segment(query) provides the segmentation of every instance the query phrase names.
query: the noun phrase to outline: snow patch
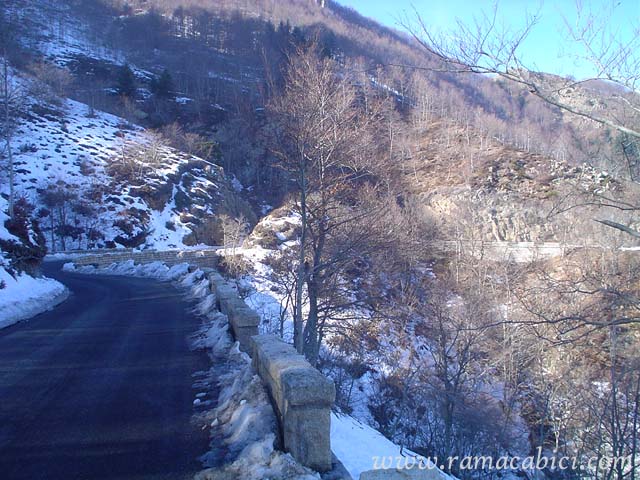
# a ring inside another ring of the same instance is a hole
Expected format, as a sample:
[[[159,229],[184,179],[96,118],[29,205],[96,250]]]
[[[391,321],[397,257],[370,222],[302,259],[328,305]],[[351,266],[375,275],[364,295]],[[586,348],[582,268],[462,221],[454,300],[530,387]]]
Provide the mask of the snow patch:
[[[5,287],[0,289],[0,329],[44,312],[51,309],[66,299],[69,293],[65,286],[57,281],[46,277],[35,278],[23,272],[15,277],[9,273],[0,265],[0,284],[4,283]]]
[[[359,479],[361,473],[370,470],[374,470],[375,458],[391,458],[395,459],[399,457],[418,457],[418,455],[393,443],[376,430],[348,416],[333,413],[331,419],[331,443],[333,452],[349,472],[353,479]],[[438,474],[444,480],[451,480],[455,479],[436,468],[431,462],[428,469]]]
[[[261,380],[252,370],[249,357],[239,351],[237,341],[233,346],[227,347],[225,355],[229,366],[229,371],[219,377],[221,388],[217,408],[207,413],[207,423],[212,427],[215,436],[223,438],[227,452],[225,465],[206,469],[195,477],[199,480],[211,480],[223,478],[241,478],[245,480],[260,480],[268,478],[274,480],[320,480],[319,474],[298,464],[291,455],[275,450],[275,444],[277,427],[276,418]],[[213,329],[214,339],[224,331],[218,327]]]

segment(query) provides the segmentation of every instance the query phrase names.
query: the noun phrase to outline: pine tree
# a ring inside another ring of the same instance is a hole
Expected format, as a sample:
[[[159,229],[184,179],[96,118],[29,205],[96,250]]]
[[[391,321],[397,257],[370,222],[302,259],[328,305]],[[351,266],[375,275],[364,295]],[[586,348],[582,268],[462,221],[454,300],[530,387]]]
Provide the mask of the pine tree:
[[[121,69],[118,76],[117,84],[116,88],[119,94],[125,96],[130,97],[135,95],[136,91],[136,79],[134,74],[129,65],[125,64]]]
[[[162,98],[168,98],[173,97],[173,80],[170,74],[166,68],[158,79],[153,79],[151,83],[151,90],[157,97]]]

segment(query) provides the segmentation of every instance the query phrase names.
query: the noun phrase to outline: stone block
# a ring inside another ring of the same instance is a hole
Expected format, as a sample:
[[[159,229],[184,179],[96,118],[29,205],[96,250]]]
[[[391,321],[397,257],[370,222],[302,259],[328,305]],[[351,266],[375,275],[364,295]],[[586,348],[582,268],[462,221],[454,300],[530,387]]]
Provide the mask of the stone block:
[[[269,390],[282,430],[284,448],[297,460],[304,465],[321,472],[329,471],[332,467],[332,457],[330,445],[330,430],[331,408],[335,398],[335,388],[334,383],[309,364],[303,356],[298,354],[292,346],[287,344],[274,335],[259,335],[251,338],[254,367]]]
[[[289,404],[293,406],[306,405],[313,405],[331,407],[335,400],[336,391],[334,383],[309,364],[304,368],[294,368],[286,369],[281,375],[281,382],[285,398]]]

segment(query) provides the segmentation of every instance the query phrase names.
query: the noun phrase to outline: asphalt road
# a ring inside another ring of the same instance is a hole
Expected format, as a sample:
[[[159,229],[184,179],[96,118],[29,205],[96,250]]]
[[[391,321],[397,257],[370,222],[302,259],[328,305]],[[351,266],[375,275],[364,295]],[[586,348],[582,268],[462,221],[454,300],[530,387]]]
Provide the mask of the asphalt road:
[[[201,466],[197,458],[208,450],[208,433],[193,422],[194,372],[208,369],[208,360],[204,352],[190,351],[187,338],[200,324],[196,317],[188,313],[189,307],[172,285],[151,280],[122,277],[87,276],[60,272],[60,264],[45,264],[45,273],[61,281],[69,287],[73,295],[54,310],[0,331],[0,479],[94,480],[113,479],[165,479],[178,480],[191,477]]]

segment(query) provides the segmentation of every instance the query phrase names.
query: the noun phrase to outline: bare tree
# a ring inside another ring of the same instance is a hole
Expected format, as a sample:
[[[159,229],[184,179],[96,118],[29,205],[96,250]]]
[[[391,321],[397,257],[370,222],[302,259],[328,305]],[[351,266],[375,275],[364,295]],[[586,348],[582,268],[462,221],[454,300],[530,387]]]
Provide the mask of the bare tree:
[[[510,31],[500,27],[498,20],[498,8],[496,3],[490,14],[485,14],[472,25],[468,25],[458,19],[455,35],[436,35],[419,14],[415,13],[416,22],[404,21],[403,25],[407,28],[422,47],[439,60],[440,69],[454,73],[494,74],[523,86],[531,93],[544,101],[565,111],[590,120],[636,138],[640,138],[640,129],[637,124],[640,107],[639,91],[640,83],[640,26],[635,25],[633,35],[626,39],[620,38],[619,31],[611,21],[613,11],[595,13],[586,9],[582,3],[577,2],[577,21],[574,26],[565,21],[570,38],[585,51],[580,60],[593,66],[594,76],[580,81],[541,74],[528,65],[521,55],[522,46],[539,21],[539,13],[525,16],[523,27],[517,31]],[[631,118],[618,118],[606,111],[599,112],[571,101],[570,94],[572,88],[595,79],[604,79],[622,87],[613,93],[613,98],[630,109]]]
[[[67,96],[70,88],[73,83],[73,77],[69,71],[44,61],[33,63],[30,67],[31,72],[35,80],[30,87],[31,93],[40,100],[50,103],[59,103],[63,98]]]
[[[274,285],[277,292],[281,295],[282,299],[279,306],[278,325],[278,333],[281,338],[284,338],[286,321],[291,315],[293,307],[295,303],[295,291],[297,267],[295,251],[287,249],[278,254],[271,255],[268,259],[268,264],[273,269],[269,279]]]
[[[626,38],[622,38],[618,27],[612,20],[616,5],[604,11],[593,12],[581,2],[576,2],[576,22],[564,21],[569,37],[582,53],[577,60],[592,66],[593,78],[577,80],[537,72],[522,56],[523,45],[539,21],[539,13],[525,16],[523,27],[515,32],[499,26],[497,3],[489,14],[485,14],[470,25],[458,20],[455,35],[442,35],[434,34],[423,18],[415,10],[415,21],[408,19],[402,23],[418,42],[435,60],[436,65],[423,68],[463,74],[493,74],[520,86],[531,94],[548,104],[570,114],[586,119],[619,133],[622,138],[622,153],[630,169],[630,177],[633,181],[633,165],[636,160],[635,151],[640,135],[640,24],[632,25],[632,33]],[[605,93],[612,104],[606,108],[594,108],[593,103],[575,96],[575,90],[585,86],[592,80],[605,80],[610,84]],[[595,195],[592,204],[624,210],[639,210],[640,206]],[[600,223],[635,236],[640,236],[636,230],[611,220],[605,220]]]
[[[24,101],[24,94],[11,70],[9,63],[9,55],[13,40],[11,29],[0,19],[0,46],[2,53],[0,72],[0,105],[2,118],[0,125],[0,134],[4,140],[4,151],[8,160],[9,194],[9,216],[13,219],[14,215],[15,195],[15,172],[12,145],[13,136],[16,126],[18,113]]]
[[[348,264],[371,248],[372,238],[367,232],[373,222],[373,216],[382,212],[385,207],[375,200],[379,180],[373,171],[371,150],[375,145],[368,129],[377,118],[375,110],[364,111],[359,105],[357,93],[349,78],[329,58],[321,58],[314,45],[308,48],[298,50],[290,59],[283,93],[272,101],[270,109],[275,118],[273,150],[280,160],[280,165],[288,172],[293,180],[297,197],[296,208],[301,220],[301,232],[297,262],[294,314],[294,343],[299,352],[304,352],[312,362],[316,361],[323,336],[325,323],[336,311],[347,309],[343,300],[336,301],[341,290],[338,279]],[[305,290],[308,297],[308,314],[304,320],[302,308]]]
[[[557,377],[535,384],[539,432],[536,442],[559,449],[578,444],[584,454],[598,457],[636,455],[638,434],[638,382],[636,369],[637,353],[620,358],[615,354],[616,342],[638,348],[631,331],[639,321],[637,286],[637,262],[618,253],[600,252],[573,255],[551,268],[548,264],[530,270],[511,295],[518,297],[521,316],[498,319],[496,324],[505,328],[533,329],[533,338],[548,340],[556,346],[535,356],[548,363],[540,370],[561,372]],[[521,56],[522,45],[538,23],[538,15],[526,17],[524,28],[515,33],[499,28],[497,8],[471,26],[459,22],[456,33],[448,37],[435,35],[416,11],[417,22],[408,27],[416,39],[437,61],[426,69],[465,74],[494,74],[558,109],[596,123],[619,134],[621,150],[632,181],[637,160],[636,147],[640,134],[640,58],[638,54],[640,31],[636,24],[633,36],[623,40],[616,33],[617,25],[609,23],[612,12],[593,14],[578,1],[577,23],[573,26],[566,22],[569,35],[585,53],[581,60],[593,64],[594,78],[577,81],[536,72]],[[617,198],[608,192],[595,194],[593,199],[569,205],[568,209],[586,206],[606,207],[631,212],[640,210],[636,199]],[[588,86],[588,82],[595,79],[606,80],[608,88],[604,89],[610,108],[595,108],[575,95],[575,91]],[[587,353],[594,357],[609,352],[610,359],[596,361],[602,369],[606,365],[611,372],[591,371],[589,381],[572,378],[571,382],[558,381],[580,369],[578,357]],[[621,464],[611,465],[605,472],[592,472],[596,478],[635,478],[637,459],[633,458],[631,468],[623,471]],[[640,236],[635,229],[612,220],[599,220],[604,224],[634,236]],[[603,379],[603,388],[594,388],[593,377]],[[518,146],[529,149],[528,136]],[[602,349],[593,347],[593,341],[605,343]],[[576,354],[576,345],[587,345],[582,352]],[[570,342],[571,347],[559,350]],[[576,396],[576,391],[586,392]]]
[[[223,236],[223,243],[226,248],[231,249],[231,255],[236,256],[236,250],[242,243],[247,233],[248,227],[249,226],[247,221],[243,215],[235,218],[225,214],[221,214],[220,218]]]
[[[148,131],[142,136],[131,138],[123,137],[119,146],[119,152],[117,156],[113,157],[107,167],[107,172],[115,178],[120,180],[141,181],[146,173],[161,166],[163,160],[167,152],[167,148],[165,140],[160,133],[153,131]]]
[[[81,232],[72,221],[71,216],[73,212],[74,205],[78,200],[77,186],[68,184],[60,179],[56,183],[49,186],[41,193],[40,198],[41,202],[47,208],[42,212],[42,216],[49,216],[50,221],[51,239],[51,246],[52,251],[56,251],[56,244],[55,239],[57,235],[62,252],[67,249],[67,239],[78,239]]]

